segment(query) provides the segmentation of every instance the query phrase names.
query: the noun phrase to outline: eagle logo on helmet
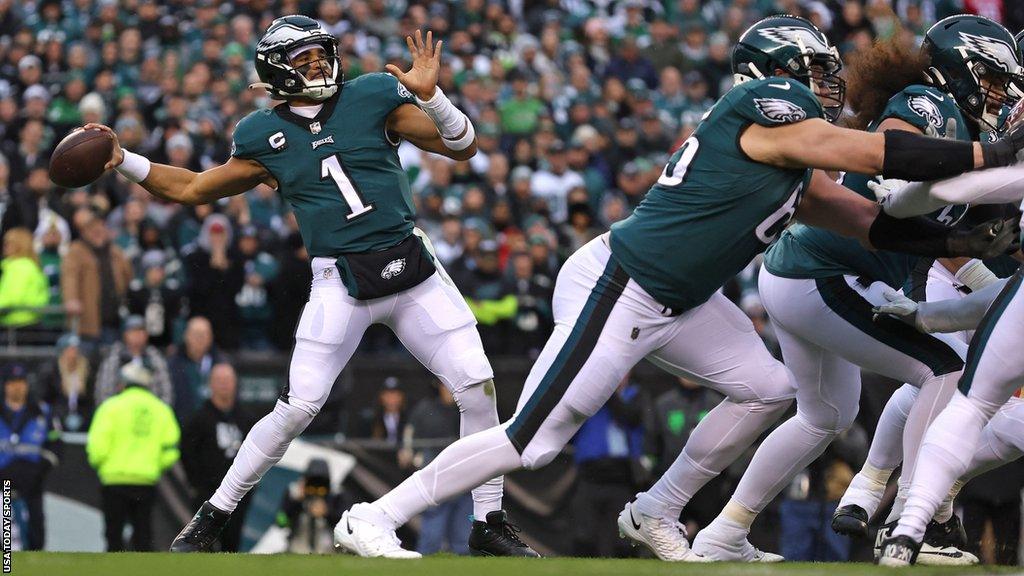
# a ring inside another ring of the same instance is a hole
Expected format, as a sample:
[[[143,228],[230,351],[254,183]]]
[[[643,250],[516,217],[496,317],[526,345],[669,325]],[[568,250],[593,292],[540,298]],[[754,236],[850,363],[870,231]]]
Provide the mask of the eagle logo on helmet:
[[[972,52],[990,61],[1004,72],[1011,73],[1019,73],[1019,67],[1014,49],[1007,43],[994,38],[976,35],[961,31],[959,35],[963,45],[959,48],[961,51]]]
[[[942,115],[934,102],[929,97],[918,95],[908,97],[908,106],[911,111],[925,119],[930,125],[938,129],[942,127]]]
[[[380,275],[382,279],[387,280],[398,276],[405,270],[406,264],[406,258],[400,258],[391,261],[383,268]]]
[[[780,123],[789,123],[798,122],[806,119],[806,111],[795,103],[787,100],[771,98],[758,98],[753,100],[756,107],[763,117],[770,121]]]
[[[813,48],[815,52],[828,52],[829,49],[825,40],[809,28],[796,26],[776,26],[758,30],[758,34],[766,39],[779,44],[797,47],[803,49],[808,47]]]

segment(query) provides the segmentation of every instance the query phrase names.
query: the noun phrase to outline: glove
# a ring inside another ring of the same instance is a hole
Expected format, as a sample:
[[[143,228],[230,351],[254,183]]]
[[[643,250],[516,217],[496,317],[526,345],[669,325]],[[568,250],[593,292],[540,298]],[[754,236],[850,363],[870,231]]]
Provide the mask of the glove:
[[[908,297],[901,291],[890,288],[887,288],[883,293],[883,297],[889,302],[872,308],[873,319],[877,321],[885,317],[889,317],[894,318],[923,331],[917,324],[918,303]]]
[[[894,178],[885,179],[880,175],[867,182],[867,186],[875,195],[877,200],[881,201],[888,196],[908,184],[908,181]]]
[[[1018,161],[1018,153],[1024,149],[1024,122],[1008,129],[1000,139],[991,143],[981,143],[983,162],[983,168],[1001,167],[1012,165]]]
[[[951,231],[946,240],[946,245],[950,256],[966,256],[981,259],[988,259],[1003,255],[1013,254],[1020,249],[1020,233],[1019,222],[1015,217],[1004,219],[994,219],[983,223],[969,229],[959,229]]]

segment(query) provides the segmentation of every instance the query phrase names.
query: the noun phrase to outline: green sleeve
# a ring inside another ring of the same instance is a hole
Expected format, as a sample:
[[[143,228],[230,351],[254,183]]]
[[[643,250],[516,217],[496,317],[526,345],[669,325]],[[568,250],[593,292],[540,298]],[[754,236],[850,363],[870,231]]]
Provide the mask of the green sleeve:
[[[875,124],[889,118],[899,119],[916,127],[922,132],[932,136],[954,138],[963,140],[971,138],[963,124],[962,117],[953,100],[949,95],[942,94],[933,88],[922,86],[911,86],[894,95],[887,103]]]
[[[793,79],[782,77],[773,77],[769,79],[749,81],[749,85],[742,85],[733,102],[734,109],[747,120],[768,127],[799,122],[808,119],[824,117],[823,108],[818,100],[807,86]]]
[[[262,155],[277,151],[273,147],[276,142],[284,142],[283,134],[280,140],[275,139],[275,132],[266,120],[274,113],[265,109],[252,112],[240,120],[236,125],[232,136],[231,155],[237,158],[259,160]]]
[[[406,87],[399,82],[395,76],[384,72],[367,74],[360,77],[358,81],[368,83],[376,96],[376,101],[383,105],[385,115],[402,104],[416,104],[416,99]]]

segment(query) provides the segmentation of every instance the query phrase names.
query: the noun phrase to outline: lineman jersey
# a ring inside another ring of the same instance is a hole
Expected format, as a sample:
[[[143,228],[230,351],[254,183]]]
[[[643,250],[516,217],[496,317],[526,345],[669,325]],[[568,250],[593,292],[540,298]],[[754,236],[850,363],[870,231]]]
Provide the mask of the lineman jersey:
[[[749,125],[776,126],[824,116],[821,105],[807,86],[789,78],[777,77],[749,81],[732,88],[714,107],[671,158],[661,176],[631,216],[611,227],[611,250],[630,277],[659,302],[678,313],[700,305],[771,243],[794,213],[813,171],[806,169],[785,169],[753,161],[739,147],[739,137]]]
[[[858,240],[823,229],[797,223],[783,232],[779,240],[765,255],[764,266],[774,275],[789,278],[820,278],[839,275],[856,275],[883,282],[893,287],[902,287],[919,258],[895,252],[867,250]],[[933,88],[921,85],[913,85],[892,96],[879,118],[869,125],[868,130],[873,132],[884,119],[895,118],[908,122],[929,135],[969,141],[971,137],[963,117],[952,97]],[[866,185],[875,175],[847,173],[840,183],[874,202],[875,196]],[[962,207],[947,207],[932,215],[940,222],[952,225],[962,214]],[[947,133],[947,127],[955,127],[955,133]]]
[[[410,92],[388,73],[365,74],[344,83],[337,95],[325,101],[321,110],[314,118],[305,118],[290,111],[287,103],[250,113],[238,123],[233,136],[232,156],[260,162],[278,182],[279,190],[295,212],[301,235],[312,257],[336,257],[343,253],[381,250],[398,244],[413,231],[414,209],[408,179],[399,161],[396,144],[385,132],[386,115],[402,104],[416,102]]]

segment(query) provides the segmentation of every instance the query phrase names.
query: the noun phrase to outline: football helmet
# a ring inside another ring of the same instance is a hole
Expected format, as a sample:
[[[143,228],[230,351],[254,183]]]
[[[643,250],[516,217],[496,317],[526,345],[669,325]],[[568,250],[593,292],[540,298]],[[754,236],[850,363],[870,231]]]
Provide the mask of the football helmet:
[[[953,96],[962,112],[980,124],[982,130],[995,131],[998,125],[1001,108],[1012,105],[1024,95],[1024,70],[1021,65],[1021,52],[1014,37],[1002,25],[981,16],[961,14],[948,17],[936,23],[926,33],[922,48],[931,59],[926,74],[930,83]]]
[[[276,99],[286,99],[300,97],[321,101],[331,97],[337,92],[343,79],[336,39],[322,28],[316,20],[302,15],[291,15],[275,19],[257,44],[255,59],[255,68],[261,82],[252,84],[249,88],[264,87]],[[307,79],[306,72],[318,61],[314,61],[295,67],[291,62],[304,48],[316,46],[323,49],[330,74],[326,77]]]
[[[782,69],[796,79],[807,84],[822,100],[827,120],[833,122],[841,115],[845,100],[845,80],[838,75],[843,66],[838,52],[821,31],[807,19],[791,15],[779,15],[765,18],[754,24],[742,34],[733,50],[731,60],[736,84],[755,79],[763,79],[774,75],[776,69]],[[825,90],[826,94],[822,96],[817,85]]]

